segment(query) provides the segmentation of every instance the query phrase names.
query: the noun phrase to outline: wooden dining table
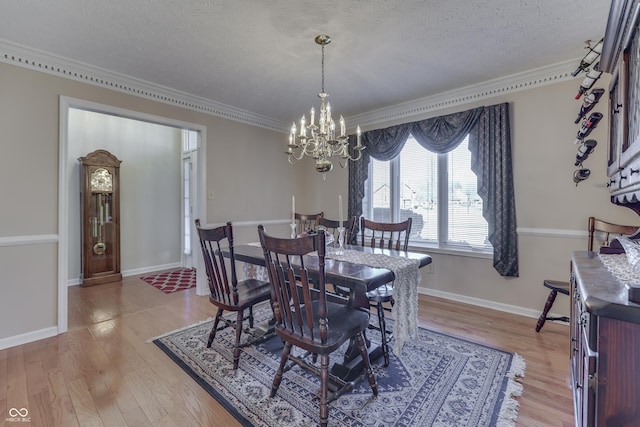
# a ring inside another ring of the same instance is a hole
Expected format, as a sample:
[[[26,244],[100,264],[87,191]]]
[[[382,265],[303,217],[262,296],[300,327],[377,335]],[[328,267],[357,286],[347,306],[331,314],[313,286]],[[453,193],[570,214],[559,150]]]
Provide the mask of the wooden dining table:
[[[394,273],[390,268],[377,267],[335,259],[329,253],[325,259],[325,271],[326,283],[351,289],[349,303],[369,311],[369,301],[365,292],[373,290],[380,286],[393,282],[396,278]],[[350,345],[342,362],[336,362],[332,367],[331,372],[346,381],[352,381],[362,372],[363,364],[354,346]],[[392,250],[351,245],[345,245],[345,249],[373,254],[380,254],[395,257],[401,257],[417,261],[419,269],[433,262],[431,256],[424,253]],[[237,261],[264,267],[265,263],[263,248],[257,244],[245,244],[234,247],[234,254]],[[318,260],[317,256],[308,255],[304,261],[311,278],[318,273]],[[381,346],[369,344],[369,359],[373,361],[382,356]],[[417,289],[415,297],[417,301]]]

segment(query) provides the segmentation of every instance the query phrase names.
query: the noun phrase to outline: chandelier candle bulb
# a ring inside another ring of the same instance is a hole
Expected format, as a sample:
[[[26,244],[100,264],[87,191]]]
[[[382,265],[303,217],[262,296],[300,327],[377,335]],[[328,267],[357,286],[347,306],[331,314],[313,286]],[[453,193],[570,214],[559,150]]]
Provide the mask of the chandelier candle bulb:
[[[310,126],[312,126],[314,125],[314,121],[315,111],[314,107],[311,107],[310,114]]]
[[[361,147],[361,130],[359,124],[357,127],[357,147]]]
[[[341,114],[340,119],[340,126],[341,132],[340,136],[343,137],[345,136],[345,122],[343,117]]]
[[[302,115],[300,126],[300,137],[306,137],[306,128],[305,123],[306,125],[306,119],[304,114]]]

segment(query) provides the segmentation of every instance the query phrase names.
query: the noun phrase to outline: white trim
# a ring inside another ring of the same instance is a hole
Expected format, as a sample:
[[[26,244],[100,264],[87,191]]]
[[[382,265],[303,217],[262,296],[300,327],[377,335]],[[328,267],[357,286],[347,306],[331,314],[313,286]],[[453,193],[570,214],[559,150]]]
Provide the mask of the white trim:
[[[172,263],[161,265],[151,266],[130,270],[122,271],[122,276],[127,277],[145,274],[165,270],[175,269],[181,267],[181,262]],[[80,278],[76,278],[74,279],[69,279],[67,282],[67,286],[74,286],[80,284]]]
[[[280,225],[284,224],[289,225],[291,220],[289,218],[284,220],[265,220],[259,221],[261,220],[243,221],[232,221],[232,225],[234,228],[245,227],[256,227],[259,225]],[[224,223],[202,224],[202,227],[210,228],[222,226],[226,225],[226,222]]]
[[[267,117],[163,86],[158,85],[88,64],[82,63],[17,44],[6,40],[0,40],[0,61],[10,64],[112,90],[147,99],[244,123],[254,126],[286,133],[289,125],[285,122],[280,121]]]
[[[175,90],[101,68],[71,60],[4,40],[0,40],[0,61],[9,64],[93,85],[190,110],[196,111],[284,133],[289,132],[289,123],[243,110],[194,95]],[[378,126],[383,123],[392,121],[405,120],[431,112],[459,105],[480,101],[502,95],[574,79],[571,73],[580,58],[575,58],[570,60],[442,93],[353,116],[346,117],[347,122],[358,123],[362,126]]]
[[[68,234],[68,195],[67,172],[68,164],[67,160],[68,154],[68,111],[72,102],[72,99],[60,96],[59,101],[59,150],[58,154],[59,158],[58,179],[58,233],[59,237],[58,252],[58,275],[57,279],[58,293],[58,305],[57,322],[58,334],[68,331],[68,292],[67,287],[63,285],[68,280],[68,243],[69,239]]]
[[[56,327],[47,328],[29,332],[22,334],[0,339],[0,350],[2,350],[20,345],[25,344],[39,340],[49,338],[55,336],[59,333]]]
[[[378,127],[382,123],[409,119],[416,116],[446,108],[491,98],[501,95],[544,86],[574,79],[570,74],[579,58],[570,60],[492,80],[442,93],[375,110],[346,118],[348,122],[357,123],[362,127],[369,125]]]
[[[546,238],[550,237],[555,238],[559,238],[580,239],[588,237],[588,232],[583,230],[550,229],[517,227],[517,231],[518,235],[527,236],[542,237]]]
[[[423,287],[418,287],[418,293],[420,294],[437,297],[445,299],[473,305],[527,317],[537,319],[540,317],[541,311],[507,304],[499,303],[493,301],[476,298]],[[565,316],[566,314],[550,314],[550,316]]]
[[[17,236],[0,237],[0,247],[6,247],[26,245],[32,245],[53,243],[57,243],[59,239],[58,235],[54,234],[47,234],[43,235]]]

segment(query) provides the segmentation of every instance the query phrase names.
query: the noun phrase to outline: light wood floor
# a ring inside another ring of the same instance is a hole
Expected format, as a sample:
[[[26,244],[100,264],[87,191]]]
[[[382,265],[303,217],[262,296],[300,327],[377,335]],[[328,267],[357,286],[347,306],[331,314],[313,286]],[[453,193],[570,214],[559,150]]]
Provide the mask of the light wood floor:
[[[0,351],[0,421],[7,421],[9,408],[28,408],[31,423],[5,422],[10,426],[236,426],[240,425],[221,406],[148,339],[207,318],[215,314],[207,297],[196,297],[194,289],[167,295],[135,277],[129,277],[120,282],[87,288],[73,287],[69,289],[69,331],[59,336]],[[420,296],[420,324],[431,329],[522,355],[527,364],[517,426],[573,426],[572,396],[569,387],[568,326],[548,322],[539,334],[534,331],[536,320],[426,296]]]

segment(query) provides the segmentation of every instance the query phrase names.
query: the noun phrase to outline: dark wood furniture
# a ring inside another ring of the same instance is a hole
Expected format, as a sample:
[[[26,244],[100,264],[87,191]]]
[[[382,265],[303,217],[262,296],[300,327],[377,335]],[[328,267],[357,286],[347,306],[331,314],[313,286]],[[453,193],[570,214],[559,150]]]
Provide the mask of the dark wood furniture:
[[[319,220],[324,216],[324,213],[322,212],[315,214],[304,214],[296,212],[294,216],[295,216],[296,228],[296,234],[300,234],[310,229],[315,231],[315,228],[318,224]]]
[[[601,241],[600,248],[608,248],[612,234],[616,236],[627,236],[634,235],[638,230],[639,226],[634,226],[614,224],[594,217],[589,217],[588,222],[588,250],[592,251],[594,247],[594,241],[596,241],[596,233],[605,237],[597,240]],[[569,318],[565,316],[555,317],[548,314],[555,300],[558,293],[569,296],[571,287],[570,282],[545,279],[543,283],[545,287],[549,288],[550,292],[541,315],[537,322],[535,330],[539,332],[544,325],[546,320],[556,320],[570,322]]]
[[[195,223],[199,238],[210,292],[209,301],[217,307],[214,323],[206,346],[210,348],[215,337],[221,319],[226,326],[234,327],[235,331],[235,341],[233,357],[233,370],[237,369],[239,362],[241,348],[266,339],[268,336],[253,337],[245,343],[240,343],[244,320],[249,320],[249,327],[253,329],[253,305],[270,299],[270,283],[252,278],[241,281],[237,281],[232,224],[229,222],[224,226],[213,228],[201,228],[200,221],[196,218]],[[223,317],[225,311],[237,313],[235,321]],[[225,256],[230,260],[229,264],[225,263]],[[223,247],[227,252],[223,255]],[[245,317],[245,312],[249,313]]]
[[[627,300],[625,286],[608,271],[595,252],[575,252],[572,259],[571,352],[571,377],[574,401],[575,424],[582,427],[601,426],[632,427],[640,424],[640,406],[637,401],[640,394],[640,305]]]
[[[263,227],[259,226],[259,235],[273,292],[272,305],[275,321],[276,334],[283,340],[284,345],[279,366],[274,378],[270,394],[272,398],[276,395],[286,366],[289,361],[319,376],[321,381],[320,393],[320,425],[326,427],[328,423],[329,409],[328,404],[345,393],[352,390],[357,381],[346,382],[329,372],[330,355],[334,352],[345,342],[354,338],[365,366],[364,373],[359,379],[366,375],[374,396],[378,395],[377,385],[371,367],[364,336],[369,317],[367,313],[345,302],[341,303],[328,301],[325,289],[325,235],[322,230],[316,237],[312,235],[291,239],[283,239],[267,235]],[[313,285],[305,266],[305,255],[317,250],[317,261]],[[296,357],[291,351],[294,346],[307,351],[306,356]],[[330,375],[334,384],[339,384],[337,391],[329,392],[329,383]],[[315,363],[309,363],[310,354],[314,360],[320,355],[320,367]]]
[[[640,20],[640,0],[612,0],[598,70],[612,74],[609,90],[609,138],[607,171],[609,179],[608,185],[612,203],[628,207],[640,214],[640,57],[636,54],[640,48],[640,31],[638,27]]]
[[[325,272],[326,282],[350,289],[350,304],[369,311],[370,303],[366,293],[394,280],[396,275],[390,269],[373,267],[332,259],[331,262],[325,264]],[[343,380],[348,381],[359,375],[362,369],[362,362],[358,356],[349,350],[342,362],[333,364],[332,372],[340,376]],[[433,261],[430,256],[423,253],[398,251],[394,250],[366,247],[346,244],[345,249],[356,250],[371,253],[378,253],[392,256],[403,257],[418,260],[420,269]],[[263,250],[259,247],[251,245],[239,245],[235,247],[235,260],[265,267]],[[312,279],[318,270],[317,257],[309,256],[305,258],[305,265]],[[382,348],[371,344],[369,351],[369,357],[372,362],[382,356]]]
[[[333,234],[334,238],[334,242],[336,242],[336,247],[338,240],[339,235],[338,228],[341,226],[345,228],[344,235],[344,244],[351,244],[353,237],[352,233],[354,232],[355,228],[356,221],[356,217],[352,216],[350,219],[343,221],[341,225],[339,220],[333,220],[322,217],[318,219],[318,226],[324,227],[327,232]]]
[[[81,194],[81,207],[82,229],[81,233],[82,245],[81,263],[82,267],[81,286],[91,286],[118,281],[122,279],[120,260],[120,186],[119,173],[121,161],[112,154],[105,150],[97,150],[78,159],[80,164]]]
[[[397,223],[385,223],[372,221],[361,217],[360,231],[361,233],[361,245],[376,248],[385,248],[406,251],[408,250],[409,237],[411,232],[412,220],[411,216],[407,220]],[[390,303],[392,307],[394,303],[393,294],[393,283],[390,282],[367,292],[367,296],[372,307],[375,307],[378,319],[378,326],[370,325],[370,328],[380,331],[381,335],[381,342],[385,366],[389,366],[389,343],[391,339],[391,332],[386,330],[386,324],[384,312],[386,310],[391,311],[391,309],[384,306],[384,303]]]

